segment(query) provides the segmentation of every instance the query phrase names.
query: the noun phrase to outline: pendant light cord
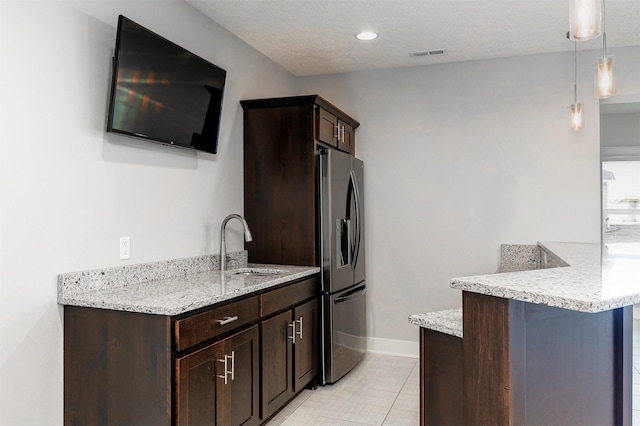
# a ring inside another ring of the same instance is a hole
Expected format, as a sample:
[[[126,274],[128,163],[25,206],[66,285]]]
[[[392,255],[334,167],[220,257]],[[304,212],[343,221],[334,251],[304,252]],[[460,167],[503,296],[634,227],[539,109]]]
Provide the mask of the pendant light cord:
[[[577,42],[574,41],[574,104],[577,104]]]
[[[606,58],[606,30],[605,26],[606,22],[605,7],[605,0],[602,0],[602,26],[603,46],[603,58]]]

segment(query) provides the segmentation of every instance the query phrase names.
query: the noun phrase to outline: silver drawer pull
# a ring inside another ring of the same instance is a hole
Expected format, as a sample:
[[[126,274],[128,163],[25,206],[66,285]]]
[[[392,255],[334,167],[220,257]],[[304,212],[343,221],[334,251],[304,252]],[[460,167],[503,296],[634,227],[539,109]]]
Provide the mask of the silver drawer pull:
[[[228,324],[237,320],[238,320],[238,316],[235,316],[231,317],[224,317],[226,318],[216,320],[221,326],[224,325]]]

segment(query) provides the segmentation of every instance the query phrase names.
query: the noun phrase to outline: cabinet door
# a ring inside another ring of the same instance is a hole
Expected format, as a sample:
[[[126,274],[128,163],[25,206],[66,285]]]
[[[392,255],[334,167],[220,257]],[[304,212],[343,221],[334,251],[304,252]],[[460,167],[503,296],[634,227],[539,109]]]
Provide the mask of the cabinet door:
[[[262,386],[261,419],[266,419],[270,416],[289,400],[294,395],[293,386],[293,366],[291,337],[293,332],[292,311],[289,310],[261,323],[262,348],[262,362],[261,366]]]
[[[337,117],[321,108],[317,108],[316,139],[336,148],[338,144],[337,134],[338,136],[338,121]]]
[[[337,142],[337,148],[342,151],[349,153],[353,155],[355,151],[355,135],[354,128],[348,124],[340,120],[339,119],[338,124],[340,131],[340,136]]]
[[[225,339],[225,354],[232,355],[231,366],[227,365],[227,371],[233,371],[233,374],[228,374],[227,385],[223,385],[225,392],[224,409],[216,413],[220,425],[243,425],[247,426],[259,424],[259,333],[258,326],[256,325],[244,331]],[[223,384],[224,379],[220,379]]]
[[[176,360],[176,425],[216,425],[216,412],[224,407],[219,403],[223,400],[222,396],[224,381],[216,376],[222,373],[223,369],[218,360],[224,358],[224,341],[209,346],[194,353]]]
[[[176,359],[176,425],[257,425],[259,421],[258,410],[258,397],[259,393],[258,382],[258,348],[259,340],[258,327],[254,326],[248,329],[184,357]]]
[[[318,337],[318,304],[316,299],[315,299],[304,304],[294,308],[294,319],[296,322],[296,329],[297,333],[294,346],[295,350],[294,379],[294,391],[298,392],[316,377],[317,371],[317,357],[318,349],[317,345]]]

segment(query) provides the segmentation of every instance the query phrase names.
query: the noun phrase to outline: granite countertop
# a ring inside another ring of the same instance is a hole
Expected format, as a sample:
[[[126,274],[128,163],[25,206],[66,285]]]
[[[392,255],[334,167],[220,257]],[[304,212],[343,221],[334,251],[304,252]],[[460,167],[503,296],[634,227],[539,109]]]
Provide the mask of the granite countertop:
[[[451,287],[465,291],[583,312],[600,312],[640,303],[640,253],[608,253],[606,248],[599,244],[544,242],[537,244],[549,254],[558,258],[567,265],[548,269],[542,269],[455,278],[451,282]]]
[[[276,275],[261,276],[234,274],[232,269],[224,273],[217,269],[191,267],[194,262],[187,262],[190,266],[179,265],[186,273],[165,277],[157,272],[165,266],[154,264],[141,265],[125,270],[113,269],[89,271],[59,275],[58,286],[58,304],[164,315],[176,315],[236,298],[319,273],[320,268],[306,266],[241,264],[241,266],[282,270]]]
[[[460,308],[426,313],[409,315],[409,323],[428,329],[440,332],[462,338],[463,336],[463,324],[462,309]]]

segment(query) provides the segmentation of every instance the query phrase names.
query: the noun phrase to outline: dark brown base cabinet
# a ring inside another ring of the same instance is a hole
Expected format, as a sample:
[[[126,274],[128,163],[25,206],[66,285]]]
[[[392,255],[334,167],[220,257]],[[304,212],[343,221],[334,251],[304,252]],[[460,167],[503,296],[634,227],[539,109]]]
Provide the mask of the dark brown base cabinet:
[[[195,313],[175,317],[92,308],[65,306],[64,361],[64,421],[66,425],[257,425],[266,421],[307,385],[314,385],[317,368],[318,308],[317,302],[318,278],[312,277]],[[239,319],[227,325],[219,325],[217,319],[236,315]]]
[[[420,398],[421,425],[426,426],[435,425],[464,425],[463,408],[463,370],[464,366],[463,347],[463,338],[428,329],[420,328],[420,369],[421,375]]]
[[[315,378],[317,371],[317,332],[318,328],[317,319],[317,301],[313,300],[291,310],[282,313],[261,323],[263,358],[263,363],[261,371],[262,379],[262,411],[264,419],[270,417],[289,400]]]
[[[421,425],[628,425],[632,424],[632,306],[595,313],[586,313],[463,291],[463,339],[421,328]]]
[[[585,313],[463,291],[464,402],[463,407],[465,424],[592,425],[631,425],[632,335],[632,306],[595,313]]]
[[[164,316],[71,306],[64,306],[64,425],[171,425],[172,373],[171,317]]]
[[[258,326],[256,325],[244,331],[176,360],[176,425],[259,425],[259,399],[258,374],[259,340]]]

